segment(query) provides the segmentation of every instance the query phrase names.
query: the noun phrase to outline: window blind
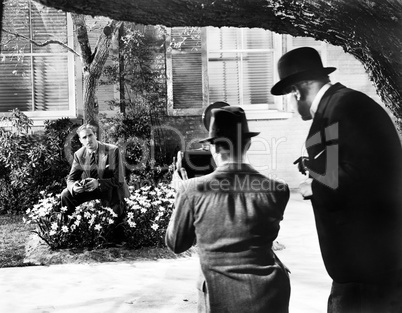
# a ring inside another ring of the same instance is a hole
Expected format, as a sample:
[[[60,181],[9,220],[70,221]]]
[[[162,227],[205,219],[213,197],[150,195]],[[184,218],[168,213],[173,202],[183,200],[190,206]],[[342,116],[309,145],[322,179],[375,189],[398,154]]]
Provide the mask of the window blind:
[[[274,54],[273,37],[271,32],[261,29],[219,28],[215,28],[209,27],[208,32],[208,72],[209,82],[210,102],[221,101],[225,101],[233,105],[246,106],[251,105],[267,109],[276,109],[273,97],[270,93],[270,87],[273,83],[274,71]]]
[[[0,112],[7,112],[17,107],[22,111],[50,111],[69,110],[69,91],[68,52],[61,45],[52,44],[41,47],[32,44],[27,40],[19,38],[12,38],[4,36],[2,40],[2,49],[3,57],[0,62]],[[4,19],[15,33],[21,34],[39,43],[52,39],[67,43],[67,18],[66,13],[28,1],[6,2]]]

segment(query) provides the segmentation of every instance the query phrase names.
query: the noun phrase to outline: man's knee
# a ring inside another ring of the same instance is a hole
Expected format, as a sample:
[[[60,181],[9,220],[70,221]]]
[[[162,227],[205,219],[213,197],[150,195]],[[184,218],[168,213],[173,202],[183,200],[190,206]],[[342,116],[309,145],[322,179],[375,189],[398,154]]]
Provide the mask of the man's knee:
[[[67,189],[69,188],[66,188],[62,191],[61,196],[61,200],[71,197],[71,194],[69,190]]]

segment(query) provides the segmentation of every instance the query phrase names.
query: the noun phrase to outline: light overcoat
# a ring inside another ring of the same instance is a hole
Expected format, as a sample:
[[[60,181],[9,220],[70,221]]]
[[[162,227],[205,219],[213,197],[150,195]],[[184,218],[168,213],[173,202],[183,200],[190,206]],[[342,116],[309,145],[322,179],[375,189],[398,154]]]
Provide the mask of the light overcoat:
[[[288,312],[290,285],[287,270],[272,251],[272,245],[278,233],[286,205],[289,199],[289,190],[287,185],[265,177],[246,164],[226,164],[217,168],[213,173],[185,181],[178,190],[173,214],[166,235],[166,242],[170,249],[178,253],[188,250],[196,241],[199,253],[201,268],[206,281],[199,281],[199,288],[206,293],[208,312],[252,313],[263,312],[273,312],[277,313]]]
[[[124,199],[130,196],[127,184],[126,184],[124,176],[124,166],[120,152],[118,147],[114,145],[103,143],[98,141],[98,145],[97,156],[98,160],[97,167],[98,176],[100,185],[99,188],[103,195],[102,199],[103,205],[112,207],[116,214],[121,215],[124,208]],[[67,187],[71,194],[73,194],[73,186],[76,181],[90,177],[90,157],[88,149],[84,146],[74,153],[74,157],[72,167],[68,176],[67,177]]]

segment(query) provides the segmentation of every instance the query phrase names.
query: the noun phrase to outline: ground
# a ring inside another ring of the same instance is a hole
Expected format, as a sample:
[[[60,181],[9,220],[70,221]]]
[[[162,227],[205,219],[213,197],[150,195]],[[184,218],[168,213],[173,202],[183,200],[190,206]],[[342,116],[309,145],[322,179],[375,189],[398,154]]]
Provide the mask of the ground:
[[[199,261],[197,255],[193,253],[177,258],[121,260],[114,262],[95,262],[80,264],[68,264],[6,268],[0,269],[0,312],[15,313],[124,313],[128,312],[143,313],[185,313],[196,312],[197,291],[195,287],[199,268]],[[276,251],[279,258],[290,268],[291,292],[290,313],[321,313],[326,311],[326,304],[331,282],[324,268],[320,254],[310,201],[303,201],[298,194],[292,194],[277,241],[286,248]]]

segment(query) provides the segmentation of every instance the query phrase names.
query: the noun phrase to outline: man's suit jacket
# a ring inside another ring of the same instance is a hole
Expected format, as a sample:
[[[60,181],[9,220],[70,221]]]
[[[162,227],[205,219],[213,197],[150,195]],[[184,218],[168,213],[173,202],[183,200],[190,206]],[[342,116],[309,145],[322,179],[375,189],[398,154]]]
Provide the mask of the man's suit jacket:
[[[198,287],[208,291],[211,312],[249,312],[287,312],[290,289],[289,279],[286,270],[279,263],[272,251],[272,243],[278,235],[279,225],[289,198],[289,190],[287,185],[267,178],[256,171],[246,164],[229,164],[218,167],[212,174],[184,181],[177,193],[175,207],[167,230],[166,241],[168,247],[177,253],[183,252],[191,247],[196,239],[203,274],[206,282],[206,288]]]
[[[98,148],[97,152],[98,160],[98,176],[100,185],[99,187],[100,191],[103,195],[102,200],[104,205],[112,207],[115,212],[119,215],[123,214],[124,204],[124,198],[129,197],[130,195],[124,176],[124,165],[118,147],[114,145],[98,142]],[[73,194],[73,186],[76,181],[90,177],[90,156],[86,147],[84,146],[74,153],[74,157],[72,167],[67,178],[67,187],[71,194]]]
[[[339,83],[334,85],[325,93],[318,106],[306,143],[309,159],[310,175],[313,179],[312,188],[313,194],[312,201],[323,260],[330,276],[337,282],[357,282],[385,280],[402,268],[402,208],[401,204],[402,186],[401,182],[402,154],[400,139],[392,122],[386,111],[370,98],[362,93],[349,89]]]

